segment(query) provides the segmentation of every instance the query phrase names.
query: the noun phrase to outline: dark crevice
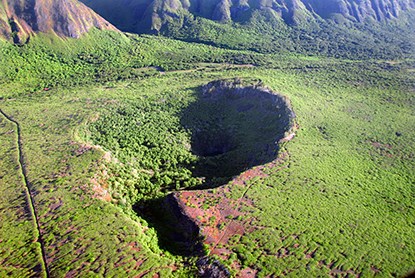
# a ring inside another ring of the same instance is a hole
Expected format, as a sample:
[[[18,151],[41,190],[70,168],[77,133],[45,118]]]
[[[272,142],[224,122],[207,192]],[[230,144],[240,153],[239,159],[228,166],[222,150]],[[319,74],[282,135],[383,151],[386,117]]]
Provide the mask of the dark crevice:
[[[200,235],[199,227],[183,212],[178,204],[179,201],[174,194],[170,194],[165,197],[142,202],[133,207],[134,211],[142,217],[148,222],[149,226],[155,229],[158,235],[159,243],[159,248],[166,250],[175,255],[191,257],[204,255]]]
[[[16,22],[12,19],[11,20],[10,18],[9,23],[12,33],[12,35],[13,43],[18,44],[22,43],[19,36],[19,31],[20,31],[18,26]]]

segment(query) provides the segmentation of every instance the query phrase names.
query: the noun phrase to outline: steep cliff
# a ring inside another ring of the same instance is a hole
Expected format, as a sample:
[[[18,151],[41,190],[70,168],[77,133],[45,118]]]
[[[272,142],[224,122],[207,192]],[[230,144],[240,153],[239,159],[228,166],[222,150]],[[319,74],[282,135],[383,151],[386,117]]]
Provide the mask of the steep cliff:
[[[242,22],[248,21],[254,12],[267,12],[282,20],[289,25],[296,24],[306,21],[313,21],[317,19],[328,19],[341,17],[352,22],[362,22],[367,20],[382,21],[398,17],[404,11],[415,9],[415,2],[410,0],[117,0],[105,0],[101,1],[93,0],[81,0],[120,28],[127,31],[139,31],[160,30],[164,24],[169,23],[181,24],[184,14],[196,16],[221,22],[227,22],[231,21]]]
[[[402,11],[415,8],[415,2],[408,0],[364,0],[360,1],[354,0],[323,1],[315,0],[303,0],[307,9],[314,12],[322,18],[329,18],[334,14],[339,14],[349,19],[358,21],[360,22],[366,19],[372,19],[377,21],[381,21],[386,19],[397,18]]]

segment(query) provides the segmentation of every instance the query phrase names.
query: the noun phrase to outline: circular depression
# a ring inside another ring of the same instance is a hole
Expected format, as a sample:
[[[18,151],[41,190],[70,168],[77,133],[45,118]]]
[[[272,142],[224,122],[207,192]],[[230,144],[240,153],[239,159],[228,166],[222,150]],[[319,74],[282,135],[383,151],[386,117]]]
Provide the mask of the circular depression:
[[[214,186],[215,182],[219,184],[253,166],[264,164],[273,160],[277,157],[278,153],[279,142],[292,132],[293,124],[295,116],[286,97],[280,95],[263,86],[251,84],[245,84],[237,80],[220,80],[211,82],[202,87],[196,101],[186,108],[181,116],[181,123],[191,133],[191,150],[198,158],[198,162],[192,167],[193,175],[200,177],[204,177],[207,184]]]

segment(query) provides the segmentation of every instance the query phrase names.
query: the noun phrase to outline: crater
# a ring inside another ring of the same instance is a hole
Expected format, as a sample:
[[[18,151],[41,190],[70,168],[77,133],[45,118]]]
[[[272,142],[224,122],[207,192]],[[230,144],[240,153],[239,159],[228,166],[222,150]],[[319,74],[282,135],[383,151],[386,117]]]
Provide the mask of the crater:
[[[196,163],[185,166],[191,171],[193,176],[205,180],[202,185],[192,189],[205,189],[224,185],[235,176],[252,167],[270,162],[277,158],[280,143],[286,138],[292,138],[294,121],[295,116],[287,99],[256,82],[247,84],[238,79],[214,81],[203,86],[196,93],[196,100],[184,109],[180,115],[181,123],[191,136],[191,142],[190,151],[198,158]],[[199,226],[182,209],[186,206],[172,193],[163,198],[140,204],[135,209],[159,233],[160,246],[172,253],[184,256],[203,256]]]
[[[214,81],[202,86],[197,96],[197,100],[184,110],[181,119],[182,125],[191,133],[191,151],[198,156],[198,162],[191,167],[193,174],[198,177],[202,177],[205,181],[201,188],[214,187],[225,183],[240,173],[254,166],[270,162],[277,157],[280,141],[291,133],[295,116],[286,97],[278,94],[256,82],[248,84],[238,79]]]
[[[90,136],[99,144],[118,155],[123,164],[113,166],[114,185],[109,185],[117,190],[114,200],[122,204],[130,203],[137,214],[157,231],[160,247],[174,254],[185,256],[200,256],[202,251],[199,227],[183,209],[185,205],[170,192],[181,190],[196,190],[212,188],[224,185],[238,175],[252,167],[265,164],[277,159],[280,143],[292,138],[295,116],[287,98],[274,92],[257,81],[242,81],[238,79],[214,81],[195,89],[181,100],[173,95],[152,96],[147,99],[142,99],[133,104],[118,107],[110,113],[91,124]]]

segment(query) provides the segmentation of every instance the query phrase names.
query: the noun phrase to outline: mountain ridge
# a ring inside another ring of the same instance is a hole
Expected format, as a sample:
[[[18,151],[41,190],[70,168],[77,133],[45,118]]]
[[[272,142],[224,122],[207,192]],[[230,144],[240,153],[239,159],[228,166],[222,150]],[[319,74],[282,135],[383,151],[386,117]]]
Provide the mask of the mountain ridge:
[[[239,0],[124,0],[115,1],[109,0],[100,1],[91,0],[80,0],[109,20],[117,26],[121,23],[116,18],[117,9],[121,9],[135,18],[135,26],[122,26],[125,31],[148,31],[159,32],[166,23],[175,22],[179,24],[184,14],[208,19],[220,22],[234,21],[239,22],[247,22],[255,11],[267,12],[291,25],[296,25],[306,21],[325,20],[344,20],[352,22],[362,22],[370,20],[378,22],[398,18],[402,12],[415,9],[415,2],[410,0],[364,0],[360,1],[354,0]]]
[[[334,57],[359,58],[383,58],[415,56],[415,32],[412,27],[415,20],[415,2],[410,0],[222,0],[56,0],[0,0],[0,38],[4,38],[17,44],[24,44],[33,35],[39,32],[56,34],[61,37],[69,37],[78,38],[93,27],[100,29],[117,30],[134,33],[159,34],[186,41],[203,43],[238,50],[251,50],[262,53],[293,52],[309,55],[326,55]]]

